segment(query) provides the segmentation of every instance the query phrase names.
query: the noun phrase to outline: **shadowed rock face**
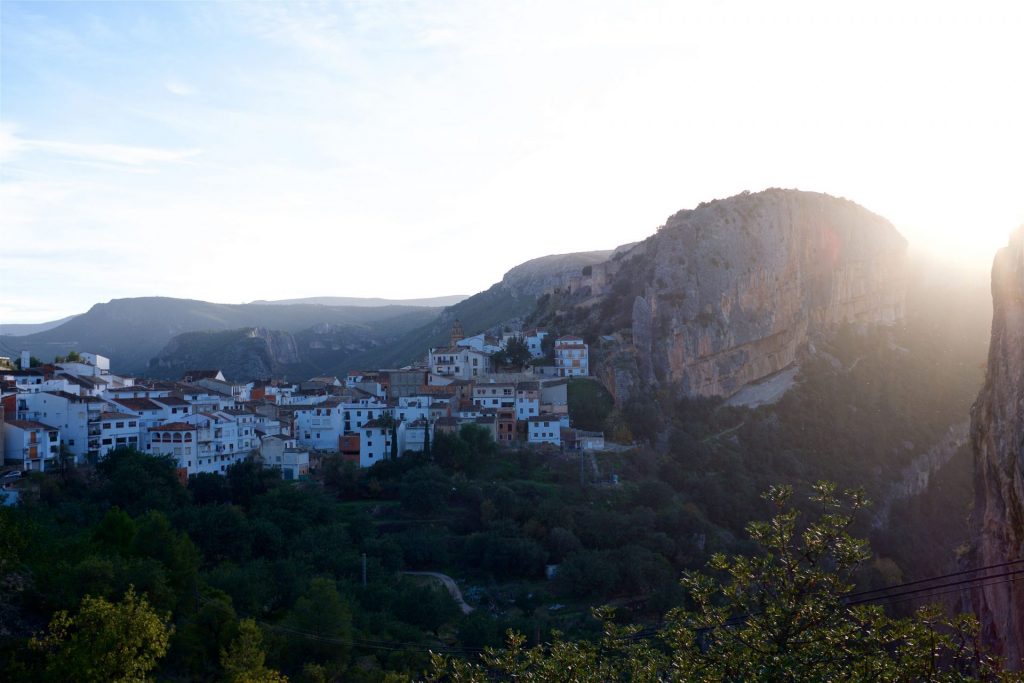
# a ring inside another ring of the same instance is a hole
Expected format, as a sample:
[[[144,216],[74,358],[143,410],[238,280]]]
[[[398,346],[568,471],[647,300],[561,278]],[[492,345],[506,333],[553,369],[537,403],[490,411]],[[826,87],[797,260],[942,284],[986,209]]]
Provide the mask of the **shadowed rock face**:
[[[1012,236],[1008,246],[997,252],[992,271],[993,321],[986,380],[973,409],[971,438],[975,457],[975,503],[973,515],[976,566],[988,566],[1024,558],[1024,396],[1024,229],[1023,225]],[[1017,576],[1017,581],[988,586],[974,591],[972,601],[982,626],[983,637],[996,653],[1005,656],[1008,667],[1018,670],[1024,667],[1024,580]]]
[[[607,290],[625,289],[624,278],[644,282],[632,305],[630,343],[609,360],[618,370],[614,383],[622,384],[622,367],[633,366],[640,384],[669,384],[689,396],[730,396],[749,384],[788,367],[807,342],[845,322],[887,324],[903,317],[906,282],[906,241],[887,220],[850,201],[816,193],[774,189],[713,202],[673,215],[659,232],[626,254],[608,279]]]

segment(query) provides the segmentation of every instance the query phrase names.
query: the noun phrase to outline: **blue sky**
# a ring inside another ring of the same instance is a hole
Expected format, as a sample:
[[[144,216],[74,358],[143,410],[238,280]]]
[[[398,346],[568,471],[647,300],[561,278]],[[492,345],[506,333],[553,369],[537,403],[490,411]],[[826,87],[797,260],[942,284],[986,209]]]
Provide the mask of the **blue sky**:
[[[228,302],[321,295],[414,297],[479,291],[520,261],[544,254],[611,247],[645,237],[676,210],[747,189],[795,187],[847,196],[892,219],[915,247],[983,262],[1024,217],[1024,129],[1021,119],[1024,10],[1014,3],[926,4],[922,10],[869,2],[828,10],[815,3],[697,2],[53,3],[4,1],[0,11],[0,322],[37,322],[81,311],[110,298],[159,294]]]

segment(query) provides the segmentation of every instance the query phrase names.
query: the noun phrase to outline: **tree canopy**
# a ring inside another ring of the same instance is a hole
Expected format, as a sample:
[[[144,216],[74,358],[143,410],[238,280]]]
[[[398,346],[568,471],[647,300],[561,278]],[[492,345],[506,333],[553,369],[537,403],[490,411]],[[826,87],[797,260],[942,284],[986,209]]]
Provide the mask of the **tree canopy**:
[[[887,616],[881,606],[850,600],[854,572],[871,556],[866,542],[849,534],[854,512],[866,505],[863,493],[850,490],[841,498],[832,483],[818,483],[810,500],[820,514],[808,522],[790,503],[791,487],[773,487],[765,496],[776,512],[769,521],[749,523],[747,530],[761,551],[751,556],[715,554],[709,564],[712,574],[688,573],[683,580],[690,606],[671,609],[662,627],[648,632],[637,626],[616,626],[611,610],[597,610],[605,625],[604,637],[598,642],[557,640],[551,645],[526,648],[524,636],[511,633],[506,649],[488,649],[479,664],[435,656],[431,682],[484,683],[497,675],[532,681],[908,681],[1022,680],[1004,672],[977,647],[977,624],[971,616],[945,618],[937,608],[923,608],[907,619]]]

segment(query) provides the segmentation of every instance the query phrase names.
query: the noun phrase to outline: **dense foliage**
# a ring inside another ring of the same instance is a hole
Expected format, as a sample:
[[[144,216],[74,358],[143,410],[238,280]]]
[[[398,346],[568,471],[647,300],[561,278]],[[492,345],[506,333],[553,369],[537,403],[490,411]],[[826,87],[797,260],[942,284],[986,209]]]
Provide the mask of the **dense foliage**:
[[[977,647],[977,623],[970,617],[947,619],[934,609],[923,609],[911,618],[890,619],[879,606],[861,605],[848,599],[857,567],[870,557],[866,542],[849,535],[853,512],[864,505],[863,493],[847,492],[850,509],[844,509],[833,484],[819,483],[809,501],[820,510],[818,517],[808,523],[788,504],[792,491],[788,487],[774,488],[766,496],[776,512],[769,521],[749,523],[748,530],[760,551],[751,557],[715,555],[709,566],[717,575],[689,574],[684,580],[691,606],[672,609],[662,627],[648,634],[635,627],[618,627],[605,612],[605,633],[600,643],[557,641],[552,646],[525,648],[522,636],[511,635],[507,650],[489,649],[479,665],[435,656],[432,682],[483,683],[496,677],[535,681],[750,681],[941,681],[1022,680],[999,671],[999,665]]]

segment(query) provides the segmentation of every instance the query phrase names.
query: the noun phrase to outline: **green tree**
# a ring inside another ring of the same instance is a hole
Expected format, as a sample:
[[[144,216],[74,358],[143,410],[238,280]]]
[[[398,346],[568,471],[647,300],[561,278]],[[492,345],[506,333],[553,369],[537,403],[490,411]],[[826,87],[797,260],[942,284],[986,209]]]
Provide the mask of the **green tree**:
[[[225,676],[225,680],[229,683],[287,683],[287,677],[265,666],[265,653],[263,647],[263,633],[253,619],[245,619],[238,623],[238,635],[228,648],[221,650],[220,660]]]
[[[236,613],[232,606],[230,597],[219,591],[213,591],[213,595],[205,600],[196,614],[179,628],[172,640],[170,656],[194,678],[208,678],[219,670],[221,653],[238,635],[239,623]]]
[[[137,531],[135,522],[131,517],[116,506],[108,510],[104,517],[93,531],[93,540],[103,548],[123,555],[129,553]]]
[[[749,523],[747,530],[762,552],[752,557],[715,555],[709,564],[715,575],[688,574],[683,581],[693,607],[670,610],[665,624],[652,639],[644,638],[637,627],[616,627],[610,620],[610,612],[597,611],[606,623],[602,642],[557,642],[549,648],[525,648],[523,636],[511,636],[507,650],[490,650],[480,665],[455,662],[436,656],[430,681],[486,681],[491,671],[530,681],[594,680],[611,681],[935,681],[1020,680],[998,672],[996,663],[977,648],[977,622],[966,616],[947,618],[936,608],[924,608],[908,619],[888,617],[880,605],[857,604],[846,597],[853,588],[852,576],[870,556],[866,542],[849,535],[854,513],[866,504],[862,492],[847,492],[843,501],[830,483],[818,483],[810,500],[821,514],[809,523],[790,504],[792,489],[774,486],[765,496],[776,511],[770,521]],[[665,648],[653,646],[659,639]]]
[[[166,653],[173,627],[166,625],[169,615],[162,617],[155,613],[144,596],[137,596],[130,587],[120,602],[112,603],[102,598],[86,597],[77,613],[72,617],[65,611],[57,612],[50,621],[48,632],[41,638],[32,640],[30,646],[47,654],[47,674],[54,680],[106,683],[111,682],[132,682],[149,680],[149,675]]]
[[[65,356],[57,355],[54,359],[54,363],[64,363],[81,362],[82,360],[81,355],[75,350],[71,350]],[[30,360],[30,367],[31,365],[31,358]]]
[[[285,652],[285,657],[297,665],[307,662],[321,663],[338,670],[347,665],[351,650],[352,624],[350,608],[342,599],[333,580],[320,577],[312,580],[306,593],[298,598],[285,620],[289,642]]]
[[[505,347],[499,351],[492,354],[492,360],[497,367],[508,367],[521,368],[528,364],[532,357],[528,347],[524,339],[520,335],[509,339]]]

